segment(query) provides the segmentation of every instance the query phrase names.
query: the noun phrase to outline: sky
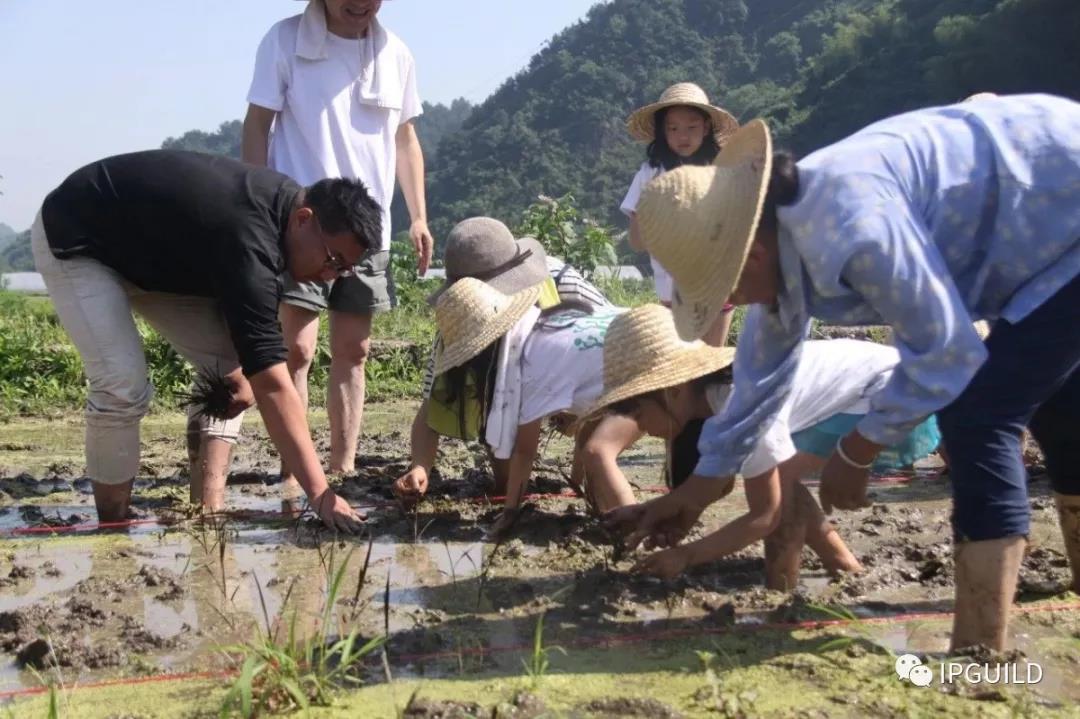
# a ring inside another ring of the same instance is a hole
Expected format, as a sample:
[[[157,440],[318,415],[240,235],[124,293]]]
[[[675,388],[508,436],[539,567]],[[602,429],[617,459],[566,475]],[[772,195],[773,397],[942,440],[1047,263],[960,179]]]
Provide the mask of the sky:
[[[92,161],[118,153],[159,147],[164,139],[194,129],[212,131],[225,121],[242,118],[256,47],[273,22],[302,11],[303,3],[293,0],[0,0],[0,193],[0,221],[19,231],[29,228],[44,196],[72,171]],[[594,0],[386,0],[379,16],[384,25],[402,37],[415,56],[422,100],[447,103],[458,97],[482,101],[506,79],[521,69],[551,36],[584,17]]]

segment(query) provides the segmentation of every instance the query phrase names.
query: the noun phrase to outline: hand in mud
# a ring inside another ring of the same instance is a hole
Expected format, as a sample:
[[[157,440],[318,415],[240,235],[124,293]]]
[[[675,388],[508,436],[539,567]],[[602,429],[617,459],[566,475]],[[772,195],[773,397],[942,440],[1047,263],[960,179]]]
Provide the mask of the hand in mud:
[[[252,386],[239,368],[225,375],[225,380],[230,388],[230,396],[226,416],[227,420],[234,418],[255,405],[255,398]]]
[[[653,553],[639,560],[634,566],[631,571],[635,573],[648,574],[668,580],[672,579],[683,573],[689,565],[689,553],[684,547],[674,547]]]
[[[354,510],[345,499],[337,495],[333,490],[329,488],[312,501],[312,505],[319,517],[327,527],[349,534],[357,533],[361,530],[366,516]]]
[[[821,506],[826,514],[831,514],[834,509],[851,510],[870,506],[872,504],[866,495],[869,476],[869,470],[856,468],[842,460],[834,451],[822,471],[819,492]]]
[[[428,473],[423,467],[415,466],[394,481],[393,492],[400,502],[407,508],[416,504],[426,494],[428,487]]]
[[[517,520],[520,515],[521,510],[518,508],[506,508],[500,515],[488,531],[488,537],[494,539],[500,538],[510,530]]]
[[[687,535],[701,514],[703,507],[684,503],[676,491],[642,504],[625,506],[608,512],[604,517],[605,527],[627,534],[624,543],[628,549],[635,549],[644,539],[646,548],[674,546]]]

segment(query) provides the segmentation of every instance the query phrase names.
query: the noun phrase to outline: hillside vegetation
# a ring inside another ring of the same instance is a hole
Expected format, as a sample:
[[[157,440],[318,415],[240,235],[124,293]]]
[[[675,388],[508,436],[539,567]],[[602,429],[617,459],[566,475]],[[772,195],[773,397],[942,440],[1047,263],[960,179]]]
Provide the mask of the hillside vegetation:
[[[475,109],[459,131],[442,139],[438,162],[429,179],[430,215],[446,222],[474,214],[513,216],[539,194],[573,194],[587,215],[622,225],[617,207],[645,150],[627,138],[623,121],[634,108],[651,101],[672,81],[694,80],[743,121],[761,115],[771,121],[779,144],[803,153],[829,143],[877,119],[916,107],[957,101],[976,91],[1018,92],[1045,91],[1080,98],[1080,53],[1075,48],[1080,32],[1080,4],[1073,0],[618,0],[593,7],[586,19],[562,32],[520,72]]]
[[[956,101],[976,92],[1051,92],[1080,99],[1080,3],[1075,0],[615,0],[592,7],[586,18],[556,35],[525,67],[476,107],[461,99],[447,105],[425,103],[418,129],[426,154],[428,213],[438,241],[457,220],[480,213],[514,221],[539,196],[572,196],[583,215],[619,228],[626,223],[616,208],[645,152],[625,134],[625,118],[634,108],[654,100],[669,83],[694,80],[743,121],[760,115],[770,120],[778,144],[805,154],[878,119],[917,107]],[[165,141],[163,146],[239,156],[241,122],[233,120],[210,132],[195,130]],[[0,262],[21,270],[27,255],[15,240],[6,247]],[[395,231],[406,230],[408,218],[399,196],[393,210]]]

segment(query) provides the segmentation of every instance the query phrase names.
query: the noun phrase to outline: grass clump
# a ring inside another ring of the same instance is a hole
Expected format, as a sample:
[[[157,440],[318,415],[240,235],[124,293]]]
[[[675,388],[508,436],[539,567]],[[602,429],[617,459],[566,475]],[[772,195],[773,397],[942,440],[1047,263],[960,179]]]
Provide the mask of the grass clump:
[[[246,719],[265,714],[305,710],[313,706],[331,706],[338,692],[357,687],[363,683],[361,671],[363,660],[383,645],[387,637],[379,636],[365,641],[361,639],[356,628],[347,631],[332,631],[334,612],[352,552],[335,570],[331,556],[328,574],[329,583],[320,622],[314,633],[302,639],[298,634],[296,610],[292,612],[285,638],[280,638],[267,619],[266,632],[257,632],[254,638],[246,644],[227,647],[222,651],[240,668],[220,708],[220,717],[240,716]]]

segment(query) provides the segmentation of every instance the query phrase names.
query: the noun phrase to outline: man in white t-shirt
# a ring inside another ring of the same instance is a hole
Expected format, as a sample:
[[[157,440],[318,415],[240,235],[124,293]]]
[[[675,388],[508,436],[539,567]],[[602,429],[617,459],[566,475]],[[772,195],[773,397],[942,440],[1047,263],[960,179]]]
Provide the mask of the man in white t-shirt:
[[[288,366],[301,397],[307,402],[307,377],[316,351],[320,311],[329,309],[331,362],[327,393],[331,440],[329,472],[346,473],[353,471],[365,398],[365,363],[369,348],[373,313],[390,309],[394,303],[389,257],[391,237],[390,207],[396,179],[400,181],[411,219],[410,236],[419,257],[418,272],[426,272],[434,243],[426,222],[423,154],[412,122],[422,111],[416,85],[414,59],[405,44],[376,20],[382,0],[310,0],[303,14],[275,23],[259,45],[243,131],[243,159],[252,164],[267,165],[306,185],[326,177],[360,178],[383,210],[382,244],[364,257],[352,276],[325,283],[287,284],[279,313],[288,350]],[[291,493],[291,476],[283,466],[286,495]]]

